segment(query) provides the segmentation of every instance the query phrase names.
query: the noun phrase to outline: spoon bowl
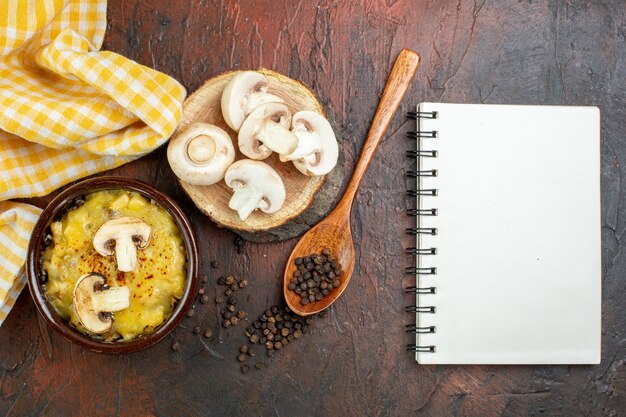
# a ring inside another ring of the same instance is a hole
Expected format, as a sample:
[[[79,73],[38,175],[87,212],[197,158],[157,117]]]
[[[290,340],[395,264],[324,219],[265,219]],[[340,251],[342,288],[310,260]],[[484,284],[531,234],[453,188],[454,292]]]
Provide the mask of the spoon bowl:
[[[354,246],[348,223],[347,230],[334,223],[321,222],[306,233],[307,239],[302,238],[295,247],[287,263],[284,282],[284,295],[290,308],[298,314],[304,316],[315,314],[325,309],[341,295],[347,286],[353,272],[355,260]],[[328,295],[321,300],[304,305],[300,303],[300,296],[288,288],[289,282],[297,268],[295,264],[296,258],[322,252],[326,248],[330,249],[332,255],[336,258],[341,270],[340,280],[341,284]]]
[[[318,313],[327,308],[340,297],[348,285],[354,268],[355,254],[350,225],[350,217],[352,204],[357,190],[378,146],[382,139],[419,65],[419,55],[414,51],[403,49],[400,53],[392,69],[366,139],[363,149],[345,193],[335,209],[323,220],[305,234],[296,245],[289,258],[285,269],[283,286],[284,294],[287,304],[292,311],[301,316],[306,316]],[[299,257],[304,257],[314,253],[319,253],[327,247],[339,262],[341,271],[340,286],[334,289],[323,299],[304,305],[300,303],[300,296],[287,288],[296,270],[295,260]]]

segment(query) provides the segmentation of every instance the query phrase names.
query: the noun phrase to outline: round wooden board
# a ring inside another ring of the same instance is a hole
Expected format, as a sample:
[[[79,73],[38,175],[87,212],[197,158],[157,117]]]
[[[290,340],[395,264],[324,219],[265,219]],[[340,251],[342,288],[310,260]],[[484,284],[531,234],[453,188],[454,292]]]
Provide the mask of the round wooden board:
[[[211,186],[199,186],[180,181],[182,187],[199,209],[219,225],[234,230],[244,238],[258,243],[284,240],[300,235],[326,215],[330,209],[340,189],[343,178],[342,155],[336,168],[325,177],[311,177],[303,175],[290,163],[281,163],[276,154],[272,154],[265,162],[274,168],[282,178],[286,188],[286,200],[284,205],[277,213],[267,214],[257,210],[248,217],[245,222],[241,221],[236,211],[227,207],[233,191],[222,181]],[[239,151],[237,145],[237,133],[230,129],[223,118],[221,110],[221,95],[228,82],[238,71],[227,72],[210,79],[194,93],[185,100],[181,122],[175,134],[181,132],[192,122],[204,122],[216,125],[228,132],[235,145],[236,160],[246,158]],[[283,98],[293,113],[303,110],[313,110],[325,116],[324,109],[315,96],[307,87],[297,81],[267,69],[258,69],[269,79],[269,91]]]

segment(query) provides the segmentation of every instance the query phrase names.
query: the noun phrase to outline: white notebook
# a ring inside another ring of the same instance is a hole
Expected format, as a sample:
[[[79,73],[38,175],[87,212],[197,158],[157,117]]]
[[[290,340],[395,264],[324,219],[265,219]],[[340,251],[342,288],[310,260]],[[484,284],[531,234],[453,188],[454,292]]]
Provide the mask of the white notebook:
[[[408,231],[416,234],[417,285],[408,291],[416,292],[416,304],[407,310],[416,312],[416,343],[410,346],[420,364],[596,364],[600,362],[601,342],[601,219],[600,196],[600,115],[597,107],[534,106],[421,103],[417,113],[417,172],[416,206],[417,227]]]

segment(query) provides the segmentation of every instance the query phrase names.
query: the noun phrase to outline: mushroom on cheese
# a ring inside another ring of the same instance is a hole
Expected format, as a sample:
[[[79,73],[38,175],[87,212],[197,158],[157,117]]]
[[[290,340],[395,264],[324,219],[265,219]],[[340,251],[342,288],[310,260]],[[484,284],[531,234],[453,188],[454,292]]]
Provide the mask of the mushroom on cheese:
[[[254,210],[259,209],[265,213],[271,214],[277,211],[283,206],[286,196],[286,192],[284,184],[281,178],[275,170],[263,162],[246,159],[235,162],[228,170],[225,175],[225,183],[235,191],[229,203],[230,208],[237,211],[241,220],[245,221]]]
[[[90,273],[81,276],[77,281],[74,288],[73,299],[73,304],[77,317],[80,322],[89,332],[97,334],[104,333],[111,329],[113,322],[113,313],[130,307],[130,291],[128,287],[111,287],[107,286],[105,277],[96,273]]]
[[[287,106],[281,103],[268,103],[259,107],[248,116],[243,123],[239,131],[238,140],[239,149],[246,156],[255,160],[259,160],[267,158],[273,151],[279,154],[288,154],[292,152],[296,149],[298,143],[298,139],[289,129],[291,122],[291,115]]]
[[[338,144],[333,130],[328,121],[324,117],[317,113],[312,111],[301,111],[293,115],[292,122],[292,132],[298,139],[298,144],[296,149],[290,154],[281,154],[280,158],[281,162],[292,161],[295,167],[305,175],[314,176],[326,175],[336,166],[338,157]]]
[[[235,151],[230,136],[222,129],[214,125],[199,122],[192,124],[170,141],[167,152],[168,161],[173,171],[181,180],[193,185],[209,185],[214,184],[222,180],[226,170],[233,162],[235,158]]]
[[[261,73],[254,71],[243,71],[232,77],[222,93],[221,102],[222,113],[225,121],[234,131],[238,131],[247,116],[260,106],[267,103],[284,103],[283,99],[267,92],[269,85],[267,77]]]
[[[149,242],[151,234],[151,227],[140,218],[130,216],[114,217],[103,224],[96,232],[93,238],[93,246],[98,253],[104,256],[116,255],[117,268],[121,271],[126,272],[135,271],[138,265],[137,256],[137,250],[145,248]]]

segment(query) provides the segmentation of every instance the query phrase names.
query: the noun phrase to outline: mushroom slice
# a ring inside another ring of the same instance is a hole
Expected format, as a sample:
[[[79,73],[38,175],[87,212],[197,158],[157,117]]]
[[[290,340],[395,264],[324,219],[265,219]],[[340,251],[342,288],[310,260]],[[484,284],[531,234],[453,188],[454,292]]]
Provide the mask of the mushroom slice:
[[[267,164],[263,162],[246,159],[235,162],[228,170],[225,175],[225,183],[235,191],[229,203],[230,208],[237,211],[241,220],[245,221],[250,214],[257,208],[266,213],[270,214],[276,212],[283,206],[286,196],[285,186],[281,178],[277,172]]]
[[[113,322],[112,312],[113,313],[130,307],[130,291],[128,287],[108,287],[104,276],[100,274],[92,272],[81,276],[77,281],[74,290],[73,297],[74,307],[77,317],[80,322],[89,332],[97,334],[104,333],[111,329]]]
[[[148,245],[151,234],[151,227],[140,218],[128,216],[124,216],[111,219],[103,224],[96,232],[93,238],[93,246],[98,253],[104,256],[116,255],[117,268],[121,271],[126,272],[134,271],[137,267],[137,249],[143,249]]]
[[[235,131],[239,130],[246,117],[253,111],[260,106],[267,103],[284,103],[283,99],[267,92],[269,84],[266,76],[261,73],[253,71],[244,71],[232,77],[223,92],[221,100],[221,106],[224,119],[230,128]]]
[[[217,126],[205,123],[193,123],[171,140],[168,146],[167,155],[170,166],[178,178],[190,184],[201,185],[209,185],[214,184],[222,180],[226,170],[233,162],[235,158],[235,151],[230,137],[227,132]]]
[[[292,133],[298,137],[298,146],[291,154],[283,154],[279,157],[282,162],[289,161],[293,161],[294,166],[305,175],[314,176],[326,175],[336,166],[338,157],[338,144],[333,130],[328,121],[324,117],[317,113],[312,111],[301,111],[293,115],[292,122]]]
[[[243,123],[239,132],[238,139],[239,149],[243,154],[252,159],[259,160],[267,158],[273,151],[282,154],[287,154],[292,152],[296,149],[298,142],[298,138],[288,130],[291,123],[291,115],[287,106],[281,103],[268,103],[259,107],[248,116]]]

